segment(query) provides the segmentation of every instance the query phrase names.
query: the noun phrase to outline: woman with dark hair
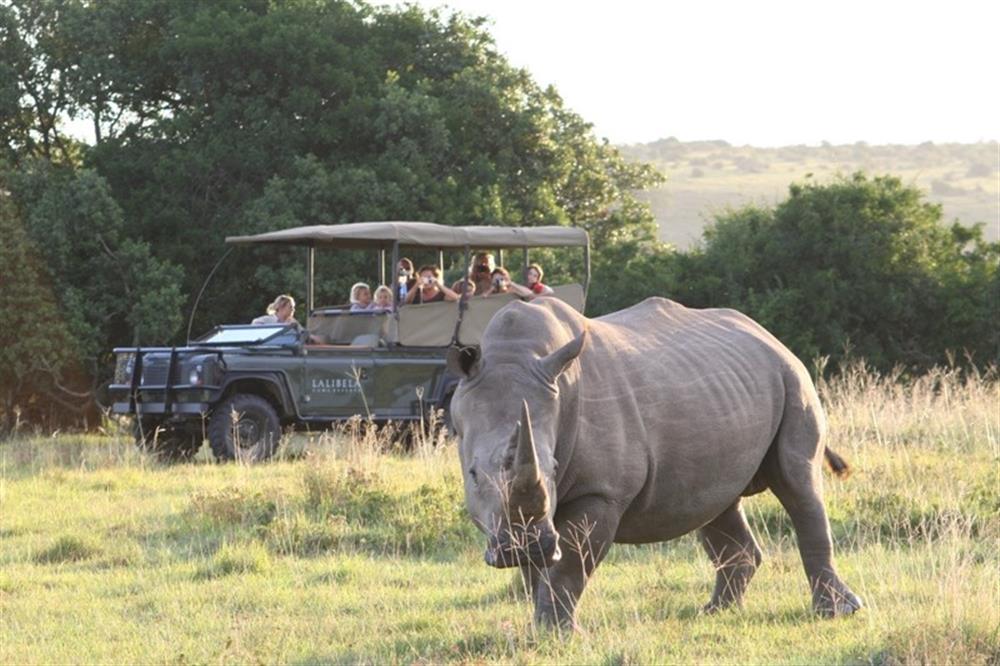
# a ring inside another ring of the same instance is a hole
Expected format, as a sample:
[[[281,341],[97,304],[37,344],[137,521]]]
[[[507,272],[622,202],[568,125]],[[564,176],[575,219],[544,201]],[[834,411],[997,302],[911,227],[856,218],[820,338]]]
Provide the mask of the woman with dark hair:
[[[500,294],[510,293],[512,284],[509,273],[504,267],[495,267],[490,275],[491,279],[488,288],[481,296],[490,296]]]
[[[458,301],[460,296],[441,282],[441,271],[436,265],[425,265],[419,269],[419,280],[406,296],[406,304],[419,304],[443,301]]]
[[[408,294],[417,282],[417,280],[412,261],[405,257],[400,259],[397,265],[397,281],[395,291],[396,300],[401,303],[407,298]]]

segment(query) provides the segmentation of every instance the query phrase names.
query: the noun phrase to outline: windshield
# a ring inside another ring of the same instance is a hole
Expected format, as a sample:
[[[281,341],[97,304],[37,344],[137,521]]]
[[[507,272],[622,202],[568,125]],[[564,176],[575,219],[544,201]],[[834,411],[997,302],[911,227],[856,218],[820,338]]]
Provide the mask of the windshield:
[[[249,344],[262,342],[279,334],[287,329],[288,325],[248,325],[246,326],[219,327],[196,341],[197,344]]]

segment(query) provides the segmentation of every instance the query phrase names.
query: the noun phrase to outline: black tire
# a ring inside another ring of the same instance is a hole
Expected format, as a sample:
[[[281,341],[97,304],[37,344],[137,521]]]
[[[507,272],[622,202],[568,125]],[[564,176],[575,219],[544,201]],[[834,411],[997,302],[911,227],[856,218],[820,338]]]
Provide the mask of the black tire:
[[[219,460],[238,460],[250,462],[259,462],[269,459],[277,449],[281,433],[280,423],[276,411],[268,401],[256,395],[248,394],[234,394],[223,401],[216,407],[209,421],[208,436],[213,453]]]
[[[160,419],[148,417],[134,417],[132,424],[132,431],[137,447],[141,450],[164,462],[182,462],[190,460],[201,447],[202,439],[199,434],[179,426],[166,424]]]

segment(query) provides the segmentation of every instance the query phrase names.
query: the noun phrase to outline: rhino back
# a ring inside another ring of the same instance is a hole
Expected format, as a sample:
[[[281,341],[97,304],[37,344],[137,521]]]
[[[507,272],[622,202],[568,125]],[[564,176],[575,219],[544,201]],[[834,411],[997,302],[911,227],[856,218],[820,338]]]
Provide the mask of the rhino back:
[[[572,484],[563,489],[567,498],[592,494],[609,495],[624,508],[616,540],[628,542],[654,541],[681,535],[706,523],[730,505],[749,484],[778,432],[790,387],[804,409],[817,409],[816,394],[801,390],[803,379],[812,388],[802,364],[770,334],[746,316],[732,310],[693,310],[664,299],[648,299],[633,307],[589,322],[590,344],[581,357],[576,389],[579,403],[576,445],[572,449]]]

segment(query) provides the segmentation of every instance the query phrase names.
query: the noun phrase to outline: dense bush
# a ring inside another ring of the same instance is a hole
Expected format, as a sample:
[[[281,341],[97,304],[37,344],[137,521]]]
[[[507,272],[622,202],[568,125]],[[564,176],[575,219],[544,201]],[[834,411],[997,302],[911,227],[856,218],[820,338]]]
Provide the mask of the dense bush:
[[[648,263],[647,271],[668,284],[668,294],[688,305],[736,307],[757,319],[805,360],[824,354],[837,361],[850,354],[867,359],[875,367],[885,369],[897,364],[917,369],[948,361],[949,352],[983,366],[998,361],[998,298],[1000,294],[1000,246],[983,242],[981,228],[943,227],[940,206],[924,202],[922,192],[889,176],[870,178],[860,173],[824,184],[810,183],[792,185],[788,198],[772,209],[752,206],[724,213],[705,232],[704,246],[688,254],[668,256]]]

